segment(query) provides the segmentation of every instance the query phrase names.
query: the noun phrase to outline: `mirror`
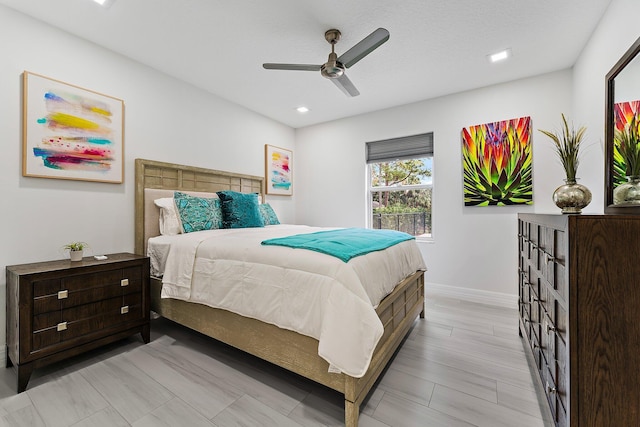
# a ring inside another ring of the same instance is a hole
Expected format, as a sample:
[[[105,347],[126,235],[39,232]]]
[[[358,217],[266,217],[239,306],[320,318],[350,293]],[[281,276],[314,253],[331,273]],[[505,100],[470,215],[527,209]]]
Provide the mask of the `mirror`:
[[[633,117],[640,118],[640,37],[615,65],[606,76],[605,125],[605,213],[626,214],[640,214],[640,183],[635,188],[627,175],[631,174],[630,169],[626,165],[620,149],[620,140],[631,128]],[[634,192],[638,193],[636,198]]]

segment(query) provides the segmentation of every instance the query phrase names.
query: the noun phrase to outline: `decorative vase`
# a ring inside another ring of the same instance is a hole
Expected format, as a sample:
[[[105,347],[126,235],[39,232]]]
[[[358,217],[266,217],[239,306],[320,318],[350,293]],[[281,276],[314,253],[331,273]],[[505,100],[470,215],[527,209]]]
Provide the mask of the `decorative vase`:
[[[592,201],[592,195],[589,189],[583,185],[579,184],[574,180],[570,180],[566,179],[564,184],[556,189],[553,194],[553,200],[560,209],[563,214],[579,214],[583,208],[587,206]]]
[[[614,189],[613,194],[613,200],[615,205],[640,205],[640,176],[634,176],[626,176],[627,182],[621,184]]]
[[[70,260],[73,261],[81,261],[83,257],[83,250],[70,250]]]

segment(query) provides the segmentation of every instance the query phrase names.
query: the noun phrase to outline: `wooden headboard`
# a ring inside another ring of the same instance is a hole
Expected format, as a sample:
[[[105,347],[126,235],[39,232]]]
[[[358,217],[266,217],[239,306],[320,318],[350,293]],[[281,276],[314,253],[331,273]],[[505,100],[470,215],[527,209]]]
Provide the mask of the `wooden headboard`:
[[[158,211],[153,204],[153,200],[145,200],[145,193],[152,197],[157,197],[162,191],[147,192],[146,189],[167,190],[166,194],[172,196],[172,192],[176,190],[191,193],[214,193],[218,191],[229,190],[247,193],[259,193],[260,199],[263,200],[264,194],[263,177],[233,173],[203,168],[156,161],[143,159],[135,159],[135,254],[146,255],[146,240],[154,234],[148,230],[158,230]]]

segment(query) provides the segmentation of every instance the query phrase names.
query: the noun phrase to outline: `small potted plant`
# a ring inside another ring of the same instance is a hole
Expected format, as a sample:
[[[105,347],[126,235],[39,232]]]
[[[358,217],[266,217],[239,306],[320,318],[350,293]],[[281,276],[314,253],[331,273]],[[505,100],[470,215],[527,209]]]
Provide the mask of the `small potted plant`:
[[[84,248],[88,247],[88,244],[84,242],[72,242],[63,246],[64,250],[69,250],[70,256],[70,261],[81,261],[83,257],[83,252]]]
[[[579,161],[579,151],[586,128],[581,126],[577,131],[569,126],[564,114],[562,114],[563,127],[561,134],[555,134],[551,132],[543,130],[538,130],[547,136],[553,141],[555,150],[562,164],[565,171],[565,185],[560,186],[554,191],[553,198],[554,202],[562,211],[562,213],[581,213],[581,209],[587,206],[591,201],[592,195],[588,188],[578,183],[576,177]]]

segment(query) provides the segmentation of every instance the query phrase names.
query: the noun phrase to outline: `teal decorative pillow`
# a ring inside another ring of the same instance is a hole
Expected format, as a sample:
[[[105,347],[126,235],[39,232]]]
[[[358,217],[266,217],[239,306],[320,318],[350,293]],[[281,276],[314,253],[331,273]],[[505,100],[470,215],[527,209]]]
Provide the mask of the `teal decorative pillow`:
[[[184,233],[222,228],[222,212],[220,206],[220,200],[213,198],[206,198],[196,197],[176,191],[174,194],[174,200]]]
[[[264,225],[276,225],[280,224],[280,223],[276,214],[272,207],[267,203],[265,203],[258,206],[263,220]]]
[[[223,228],[239,228],[260,227],[264,226],[263,220],[259,210],[258,197],[257,193],[241,193],[233,191],[221,191],[216,193],[220,199],[223,219]]]

